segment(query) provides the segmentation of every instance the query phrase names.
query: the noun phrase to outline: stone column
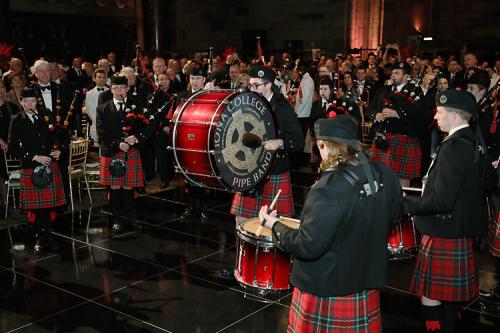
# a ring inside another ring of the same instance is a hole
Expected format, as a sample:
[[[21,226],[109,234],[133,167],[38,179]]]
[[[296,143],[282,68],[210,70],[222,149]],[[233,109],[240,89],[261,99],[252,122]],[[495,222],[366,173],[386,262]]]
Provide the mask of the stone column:
[[[351,11],[351,30],[350,34],[351,38],[351,48],[376,49],[383,40],[383,22],[384,0],[352,0]],[[363,52],[365,57],[367,52]]]
[[[168,6],[171,1],[161,0],[142,0],[143,5],[144,23],[144,49],[152,51],[155,53],[163,52],[170,46],[168,42],[169,29],[168,20]]]

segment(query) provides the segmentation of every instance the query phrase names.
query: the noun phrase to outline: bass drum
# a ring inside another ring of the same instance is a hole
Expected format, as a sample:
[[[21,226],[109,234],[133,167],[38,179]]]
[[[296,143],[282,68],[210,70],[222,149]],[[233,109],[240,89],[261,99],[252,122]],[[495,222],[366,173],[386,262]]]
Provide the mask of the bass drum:
[[[277,138],[277,133],[270,104],[258,94],[251,92],[240,93],[232,90],[211,90],[197,92],[183,103],[178,106],[173,116],[170,129],[173,154],[177,169],[192,184],[203,187],[219,189],[234,192],[248,192],[256,188],[267,179],[274,163],[274,153],[266,151],[262,147],[252,148],[243,145],[242,138],[245,133],[250,133],[260,137],[263,141]]]

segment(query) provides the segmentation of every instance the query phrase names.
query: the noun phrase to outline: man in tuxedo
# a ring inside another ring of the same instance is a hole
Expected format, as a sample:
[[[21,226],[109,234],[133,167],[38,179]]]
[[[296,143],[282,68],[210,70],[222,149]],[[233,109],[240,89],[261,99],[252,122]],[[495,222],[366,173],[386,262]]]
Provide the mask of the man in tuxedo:
[[[229,89],[238,89],[240,85],[239,80],[240,71],[239,67],[239,63],[234,63],[236,64],[232,64],[229,68],[229,78],[230,80],[229,85]]]
[[[67,75],[68,82],[69,81],[75,84],[76,84],[77,88],[81,90],[82,89],[86,87],[89,83],[90,82],[89,77],[88,77],[86,72],[82,69],[82,65],[83,61],[81,57],[75,57],[72,62],[72,67],[68,70]]]
[[[63,184],[67,199],[69,199],[69,185],[68,172],[70,133],[77,128],[74,112],[74,110],[70,113],[70,109],[72,98],[72,90],[67,86],[50,81],[51,73],[51,68],[49,63],[44,60],[37,60],[31,70],[33,74],[39,82],[33,87],[37,98],[37,108],[42,119],[48,124],[49,128],[53,127],[58,129],[53,133],[59,133],[58,135],[54,134],[53,138],[57,143],[58,147],[61,152],[59,163],[63,180]],[[68,123],[65,124],[66,119]]]
[[[89,132],[90,136],[93,141],[93,145],[98,147],[98,139],[96,127],[96,107],[97,109],[99,95],[104,92],[109,90],[105,83],[108,77],[103,69],[98,68],[94,71],[93,76],[93,80],[95,83],[95,87],[90,90],[86,92],[85,101],[86,111],[89,119],[91,123]]]
[[[127,97],[130,101],[131,105],[135,105],[134,109],[135,108],[142,110],[146,104],[146,95],[143,90],[140,86],[136,85],[137,81],[135,74],[134,69],[130,67],[125,67],[121,69],[119,76],[124,77],[127,79],[128,88],[127,93]],[[98,106],[102,104],[107,101],[112,100],[113,96],[111,91],[107,90],[100,94],[98,100]]]
[[[478,66],[478,61],[476,55],[470,52],[465,54],[463,64],[464,64],[464,68],[456,74],[455,81],[454,79],[453,87],[458,87],[463,90],[467,90],[467,85],[471,76],[477,72],[482,71]]]
[[[187,79],[185,75],[183,74],[178,60],[174,59],[170,59],[168,63],[168,69],[173,69],[175,72],[175,78],[171,79],[171,85],[175,86],[177,90],[178,91],[182,91],[186,89],[187,89]]]
[[[457,74],[460,70],[460,65],[459,65],[457,60],[453,59],[454,60],[450,60],[447,66],[448,73],[449,77],[449,86],[454,88],[456,87],[457,77],[458,79]]]
[[[107,59],[109,63],[109,71],[108,76],[110,77],[120,70],[119,66],[117,64],[117,58],[115,52],[112,51],[107,54]]]
[[[360,66],[356,69],[357,89],[357,93],[364,105],[370,102],[372,96],[373,84],[372,82],[367,80],[366,72],[366,68],[364,66]]]

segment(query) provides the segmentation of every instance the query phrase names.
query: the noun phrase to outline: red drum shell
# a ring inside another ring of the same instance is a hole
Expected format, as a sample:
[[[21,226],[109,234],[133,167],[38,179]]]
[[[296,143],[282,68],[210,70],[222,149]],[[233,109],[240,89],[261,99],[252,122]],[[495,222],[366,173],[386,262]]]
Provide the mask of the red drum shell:
[[[236,261],[234,273],[236,279],[241,285],[258,289],[275,291],[286,290],[290,289],[290,285],[289,280],[291,272],[292,262],[288,255],[275,248],[269,236],[257,236],[250,230],[259,225],[258,218],[254,218],[244,221],[237,229],[237,238]],[[252,228],[246,228],[252,224]]]
[[[413,252],[417,250],[421,240],[421,236],[414,224],[413,219],[407,216],[403,216],[400,224],[392,226],[389,230],[387,242],[387,247],[390,253],[394,255],[404,254]],[[403,191],[408,195],[413,196],[420,196],[422,191],[420,188],[403,187]]]
[[[253,149],[243,146],[242,141],[243,133],[248,132],[253,133],[265,140],[276,138],[275,124],[269,103],[260,96],[254,93],[241,93],[230,90],[210,90],[196,93],[183,103],[178,106],[172,118],[171,131],[172,147],[177,168],[182,172],[187,180],[196,185],[204,187],[243,192],[249,191],[258,186],[267,179],[274,163],[274,155],[262,148]]]

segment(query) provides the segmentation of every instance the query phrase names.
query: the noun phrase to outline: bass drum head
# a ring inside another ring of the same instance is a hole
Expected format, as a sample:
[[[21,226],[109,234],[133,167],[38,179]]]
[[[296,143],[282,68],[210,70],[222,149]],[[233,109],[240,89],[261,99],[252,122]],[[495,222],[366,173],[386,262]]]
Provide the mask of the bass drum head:
[[[274,153],[264,150],[262,146],[254,149],[243,145],[242,138],[245,133],[250,133],[260,137],[264,141],[277,138],[277,133],[270,103],[264,98],[253,92],[245,92],[234,96],[220,115],[218,122],[213,134],[213,143],[215,163],[220,177],[227,186],[238,192],[247,192],[258,187],[261,183],[267,179],[274,164]]]

